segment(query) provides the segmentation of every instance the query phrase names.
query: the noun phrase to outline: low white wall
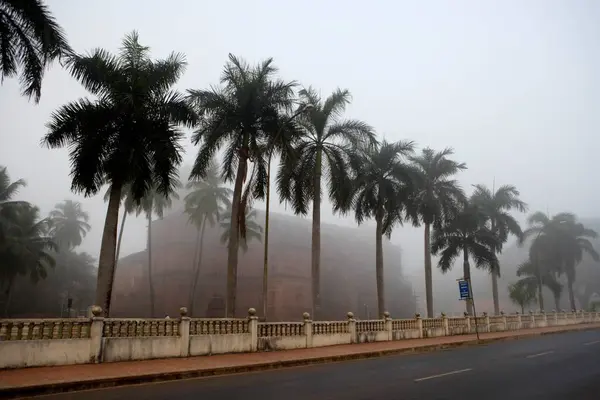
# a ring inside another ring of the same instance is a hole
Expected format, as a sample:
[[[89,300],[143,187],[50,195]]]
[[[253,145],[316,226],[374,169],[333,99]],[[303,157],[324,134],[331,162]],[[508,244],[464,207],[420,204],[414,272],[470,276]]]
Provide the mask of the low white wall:
[[[312,341],[313,347],[320,347],[336,345],[347,344],[351,343],[351,333],[336,333],[334,334],[320,334],[312,336]]]
[[[90,363],[90,339],[44,339],[42,340],[13,340],[0,342],[0,369],[5,368],[14,368],[44,366],[49,366]]]
[[[442,327],[437,327],[433,328],[424,328],[423,331],[423,337],[426,338],[430,338],[434,337],[445,336],[445,329]]]
[[[103,338],[103,356],[102,361],[107,362],[142,360],[161,358],[166,358],[179,357],[181,349],[181,341],[180,337],[172,336],[166,337],[133,337]]]
[[[248,333],[249,334],[234,334],[212,335],[190,335],[190,341],[189,352],[190,356],[198,356],[215,354],[236,353],[250,352],[252,349],[252,335]]]
[[[392,332],[392,340],[413,339],[417,339],[420,337],[420,333],[418,329],[411,329],[409,330],[397,330]]]
[[[285,336],[263,337],[258,337],[258,350],[262,351],[287,350],[305,348],[307,347],[307,337],[303,335],[299,335],[297,336]]]
[[[367,343],[383,341],[388,341],[388,332],[386,331],[378,331],[374,332],[362,332],[357,334],[357,342],[360,343]]]

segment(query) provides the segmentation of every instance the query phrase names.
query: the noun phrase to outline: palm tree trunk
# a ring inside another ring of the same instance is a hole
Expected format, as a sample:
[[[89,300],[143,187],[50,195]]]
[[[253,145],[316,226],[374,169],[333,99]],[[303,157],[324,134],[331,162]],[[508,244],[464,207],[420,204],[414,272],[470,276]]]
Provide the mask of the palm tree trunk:
[[[115,264],[115,268],[116,268],[119,258],[121,246],[126,219],[127,215],[127,210],[124,210],[122,221],[120,227],[118,238],[118,240],[116,249]]]
[[[240,153],[233,194],[230,227],[230,237],[228,247],[227,282],[226,309],[226,316],[234,319],[236,308],[237,271],[239,247],[239,232],[240,212],[245,212],[245,210],[240,210],[240,205],[242,192],[247,166],[248,152],[247,145],[248,139],[245,135],[243,146]]]
[[[10,312],[10,307],[12,295],[12,289],[15,278],[14,276],[9,280],[8,285],[6,291],[6,301],[5,305],[4,314],[5,318],[9,318]]]
[[[466,300],[466,311],[469,315],[473,315],[473,304],[472,300],[473,294],[473,289],[471,279],[470,271],[470,267],[468,255],[468,249],[465,247],[463,250],[463,275],[464,279],[468,282],[469,286],[470,294],[471,299]]]
[[[538,284],[538,304],[540,308],[540,310],[544,310],[543,288],[543,282],[542,273],[539,261],[539,255],[536,255],[535,262],[535,267],[537,272]]]
[[[567,272],[567,284],[569,296],[569,299],[571,310],[576,310],[576,305],[573,287],[574,281],[574,277],[572,273]]]
[[[434,317],[433,305],[432,268],[431,245],[430,242],[431,238],[430,229],[431,227],[429,223],[425,223],[424,236],[424,243],[425,277],[426,298],[427,308],[427,317],[430,318]]]
[[[266,196],[265,213],[264,240],[263,272],[262,295],[263,316],[266,322],[267,321],[268,305],[268,261],[269,239],[269,227],[270,205],[270,172],[272,152],[269,155],[267,166]]]
[[[525,305],[521,304],[521,312],[522,310],[521,314],[525,314],[524,306]]]
[[[382,242],[383,236],[383,216],[381,212],[378,212],[378,216],[376,219],[376,247],[375,258],[377,294],[378,304],[378,312],[381,319],[386,310],[385,307],[384,278],[384,271],[383,248]]]
[[[150,306],[150,314],[151,318],[155,318],[155,303],[154,290],[152,268],[152,236],[151,234],[152,214],[148,212],[148,246],[147,244],[148,250],[148,282],[149,286]]]
[[[559,312],[560,310],[560,295],[554,294],[555,310],[555,311]]]
[[[314,184],[314,196],[313,205],[312,228],[311,261],[312,295],[312,318],[317,321],[320,311],[320,262],[321,244],[320,223],[321,215],[320,211],[321,201],[321,182],[322,160],[322,150],[317,150],[315,169]]]
[[[195,248],[192,265],[190,278],[191,280],[191,284],[189,293],[188,297],[188,301],[189,315],[192,316],[193,314],[193,305],[194,307],[193,301],[195,289],[195,282],[194,277],[196,276],[197,262],[200,243],[201,228],[197,228],[197,236],[195,242]]]
[[[102,238],[98,266],[98,274],[96,290],[95,303],[102,308],[105,317],[110,316],[110,308],[115,270],[117,229],[118,225],[119,210],[121,199],[122,185],[117,182],[112,182]]]
[[[499,300],[498,281],[499,269],[499,265],[495,266],[498,267],[491,270],[492,286],[492,290],[494,309],[494,315],[499,315],[500,313]],[[495,222],[496,221],[492,220],[491,230],[495,233]],[[496,254],[496,249],[493,245],[492,250]]]
[[[207,221],[207,216],[205,215],[203,219],[200,237],[199,248],[196,267],[193,282],[192,296],[190,304],[191,304],[190,309],[190,316],[193,316],[192,312],[193,312],[195,303],[197,284],[199,279],[201,262],[202,261],[203,243],[205,232],[206,225]]]

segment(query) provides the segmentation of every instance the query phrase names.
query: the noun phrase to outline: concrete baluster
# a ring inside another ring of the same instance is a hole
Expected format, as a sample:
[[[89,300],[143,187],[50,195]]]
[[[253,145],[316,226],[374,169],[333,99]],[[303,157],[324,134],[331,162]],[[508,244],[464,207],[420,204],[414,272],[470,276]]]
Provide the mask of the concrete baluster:
[[[309,348],[313,347],[313,335],[312,322],[310,314],[308,312],[304,312],[303,315],[304,327],[304,331],[306,338],[306,347]]]
[[[508,331],[508,325],[507,318],[503,310],[502,312],[501,310],[500,314],[502,318],[503,328],[504,326],[504,331]]]
[[[190,353],[190,326],[191,318],[187,316],[188,314],[188,310],[186,307],[182,307],[179,309],[180,317],[179,325],[180,345],[180,357],[188,357]]]
[[[250,308],[248,311],[249,330],[251,335],[251,352],[256,352],[258,349],[258,318],[256,315],[256,311],[254,308]]]
[[[449,323],[448,318],[444,312],[441,313],[443,326],[445,336],[450,336]]]
[[[485,332],[491,332],[491,329],[490,318],[487,312],[483,312],[484,319],[485,323]]]
[[[469,315],[467,312],[463,312],[465,313],[463,314],[465,319],[466,330],[465,334],[470,334],[471,332],[471,320]]]
[[[350,333],[351,343],[356,343],[358,342],[358,338],[356,326],[356,321],[352,312],[348,312],[347,314],[348,332]]]
[[[393,339],[392,320],[392,319],[389,312],[385,311],[383,314],[384,317],[385,329],[387,333],[388,341],[394,340]]]
[[[103,312],[102,308],[98,306],[92,306],[90,309],[91,316],[90,335],[90,363],[98,363],[102,362],[103,338],[104,317],[102,316]]]
[[[423,322],[419,313],[416,313],[415,315],[416,323],[419,334],[419,338],[423,338],[424,337],[423,328]]]
[[[517,314],[517,330],[519,330],[523,328],[522,322],[522,318],[521,313],[520,315],[518,311]]]

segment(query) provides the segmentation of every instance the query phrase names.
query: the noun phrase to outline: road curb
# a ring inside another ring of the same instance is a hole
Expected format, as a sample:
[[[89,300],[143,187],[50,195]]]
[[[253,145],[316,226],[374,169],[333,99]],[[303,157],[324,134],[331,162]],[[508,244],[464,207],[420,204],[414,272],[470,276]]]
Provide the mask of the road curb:
[[[422,353],[478,345],[483,345],[503,341],[516,340],[540,336],[578,331],[597,330],[599,326],[591,326],[577,329],[526,333],[522,335],[470,340],[460,342],[419,346],[409,348],[369,351],[358,353],[271,362],[259,363],[247,365],[183,371],[154,373],[134,376],[103,378],[74,382],[45,383],[28,386],[0,388],[0,398],[9,399],[85,390],[114,387],[155,382],[162,382],[185,379],[227,375],[312,365],[375,358],[393,355]]]

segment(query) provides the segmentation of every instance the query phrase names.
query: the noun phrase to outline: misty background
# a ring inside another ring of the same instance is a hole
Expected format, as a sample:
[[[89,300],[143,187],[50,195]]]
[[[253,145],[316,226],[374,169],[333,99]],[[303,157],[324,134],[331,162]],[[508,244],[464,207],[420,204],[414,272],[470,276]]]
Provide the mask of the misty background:
[[[72,48],[81,53],[99,47],[115,52],[125,34],[136,28],[144,44],[151,46],[152,58],[162,58],[172,51],[185,52],[189,66],[177,89],[204,88],[217,82],[229,52],[254,62],[273,56],[282,76],[316,88],[325,96],[338,86],[350,90],[354,99],[344,116],[369,122],[385,140],[414,139],[420,147],[455,148],[455,159],[467,163],[468,169],[457,177],[469,195],[473,184],[514,184],[532,211],[573,212],[582,219],[596,217],[597,190],[594,162],[599,142],[600,116],[596,109],[600,101],[600,60],[598,50],[600,3],[594,0],[416,1],[308,1],[299,2],[230,0],[226,2],[135,0],[47,0],[48,7],[66,32]],[[106,209],[102,195],[87,199],[71,193],[67,151],[42,149],[39,144],[50,114],[62,104],[88,95],[78,82],[56,64],[45,75],[41,100],[38,106],[19,95],[18,80],[5,80],[0,91],[0,159],[14,180],[24,178],[29,185],[16,197],[37,204],[44,215],[63,199],[77,199],[90,214],[92,228],[80,249],[97,257]],[[414,286],[420,306],[424,310],[423,229],[408,226],[395,228],[391,242],[402,246],[402,269]],[[145,219],[131,217],[125,230],[121,256],[142,250],[146,247]],[[328,203],[322,206],[322,222],[355,227],[354,218],[334,216]],[[460,267],[445,275],[434,271],[434,291],[451,284],[454,291]],[[187,137],[184,164],[191,164],[196,152]],[[271,211],[292,214],[280,203],[272,201]],[[476,270],[473,277],[488,277],[487,272]],[[360,228],[375,232],[369,223]],[[515,215],[524,225],[526,215]],[[264,202],[255,202],[255,208],[264,208]]]

